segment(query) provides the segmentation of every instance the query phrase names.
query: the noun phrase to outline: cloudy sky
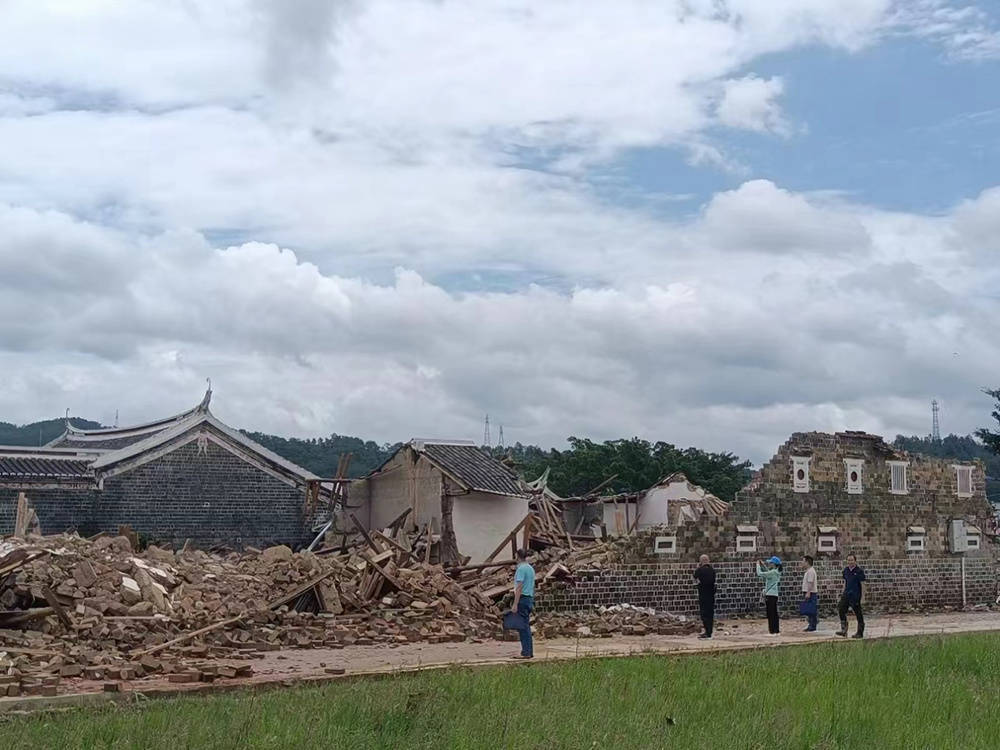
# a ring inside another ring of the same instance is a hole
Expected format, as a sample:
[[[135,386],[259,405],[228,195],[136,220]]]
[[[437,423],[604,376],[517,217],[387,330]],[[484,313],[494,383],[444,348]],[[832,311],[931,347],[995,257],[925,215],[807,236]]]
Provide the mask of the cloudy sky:
[[[481,438],[483,414],[504,425],[506,440],[560,447],[568,434],[604,439],[634,435],[738,453],[760,463],[794,430],[864,429],[884,434],[929,432],[931,398],[941,401],[943,430],[964,433],[987,423],[990,401],[979,390],[1000,385],[1000,8],[991,0],[476,0],[0,0],[0,420],[24,422],[70,413],[110,423],[142,421],[193,406],[211,377],[217,415],[237,426],[289,435],[352,434],[387,442],[418,436]]]

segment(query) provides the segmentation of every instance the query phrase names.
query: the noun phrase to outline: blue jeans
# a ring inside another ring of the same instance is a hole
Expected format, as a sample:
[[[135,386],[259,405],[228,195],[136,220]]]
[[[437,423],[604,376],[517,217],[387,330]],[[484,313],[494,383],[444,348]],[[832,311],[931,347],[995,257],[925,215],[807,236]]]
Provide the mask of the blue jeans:
[[[815,613],[809,614],[807,616],[808,629],[812,630],[816,630],[818,625],[818,608]],[[809,602],[818,602],[818,596],[815,592],[809,595]]]
[[[521,596],[518,601],[517,614],[524,619],[526,626],[524,629],[518,631],[521,645],[521,656],[533,657],[533,642],[530,624],[530,615],[533,609],[533,597]]]

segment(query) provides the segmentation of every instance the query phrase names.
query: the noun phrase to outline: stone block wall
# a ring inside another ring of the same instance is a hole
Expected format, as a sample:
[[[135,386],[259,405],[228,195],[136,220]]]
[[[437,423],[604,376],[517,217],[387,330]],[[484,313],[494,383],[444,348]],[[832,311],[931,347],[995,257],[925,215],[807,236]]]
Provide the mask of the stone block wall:
[[[698,601],[693,576],[696,565],[692,563],[633,563],[614,566],[579,581],[575,586],[562,588],[554,584],[540,587],[536,604],[538,611],[567,611],[625,603],[688,615],[698,615]],[[884,612],[956,608],[962,605],[962,560],[954,558],[902,560],[888,559],[861,560],[868,579],[865,585],[864,602],[867,609]],[[764,613],[763,582],[757,577],[753,563],[730,561],[713,564],[717,573],[716,611],[719,616]],[[985,558],[966,559],[966,601],[969,606],[993,602],[997,595],[996,564]],[[826,617],[833,616],[843,588],[843,560],[824,560],[816,562],[821,610]],[[784,614],[796,616],[804,567],[802,563],[785,565],[779,591],[779,604]]]
[[[201,548],[221,544],[236,547],[285,543],[294,547],[313,540],[308,521],[304,516],[304,490],[288,485],[210,441],[200,455],[196,443],[192,441],[159,458],[104,481],[104,490],[26,490],[45,534],[75,530],[86,537],[102,531],[115,532],[120,524],[128,524],[150,541],[180,546],[188,539]],[[17,490],[0,490],[0,533],[12,533],[16,509]]]
[[[956,461],[898,452],[877,435],[853,433],[795,433],[763,467],[758,478],[736,496],[730,516],[733,523],[754,524],[760,529],[759,549],[785,557],[816,554],[817,526],[832,526],[838,529],[840,552],[851,551],[863,557],[908,559],[951,555],[948,542],[948,521],[961,518],[987,532],[993,524],[994,512],[985,495],[985,477],[982,464],[972,464],[972,497],[958,497]],[[887,461],[907,460],[907,494],[891,493],[890,467]],[[809,491],[796,493],[793,486],[793,457],[808,457]],[[918,554],[906,550],[907,527],[918,526],[926,528],[926,550]],[[847,492],[847,469],[845,459],[861,460],[861,495]],[[987,556],[992,548],[984,534],[981,556]]]

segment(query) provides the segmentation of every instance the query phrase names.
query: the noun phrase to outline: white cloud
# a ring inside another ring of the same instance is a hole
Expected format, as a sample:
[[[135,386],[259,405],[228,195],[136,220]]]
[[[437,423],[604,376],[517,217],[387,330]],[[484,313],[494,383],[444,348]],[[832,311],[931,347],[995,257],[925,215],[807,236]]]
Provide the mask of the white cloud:
[[[429,433],[474,437],[484,411],[504,421],[509,438],[555,444],[570,433],[606,438],[632,433],[741,452],[761,461],[786,432],[809,427],[922,431],[921,405],[934,395],[952,405],[951,418],[974,419],[978,390],[1000,366],[1000,350],[987,317],[967,313],[975,283],[912,256],[908,263],[886,264],[895,251],[887,230],[903,246],[919,224],[845,205],[814,206],[788,193],[782,223],[795,225],[797,210],[808,227],[819,214],[832,226],[849,215],[860,225],[878,225],[873,246],[835,248],[810,263],[775,263],[767,248],[732,253],[727,238],[704,231],[704,219],[662,226],[640,273],[619,275],[615,286],[581,286],[567,293],[536,287],[502,293],[450,293],[412,271],[400,270],[388,285],[323,272],[285,249],[258,243],[214,249],[197,235],[176,233],[129,242],[119,234],[52,213],[0,211],[0,234],[14,238],[5,262],[32,254],[35,267],[66,265],[65,243],[89,242],[88,258],[107,257],[107,265],[69,267],[57,279],[59,294],[48,297],[44,315],[17,316],[6,309],[0,329],[0,366],[13,377],[11,386],[0,398],[0,413],[17,420],[48,416],[69,405],[74,413],[107,419],[115,407],[130,419],[145,419],[193,400],[205,376],[213,377],[220,414],[239,425],[285,433],[318,434],[333,430],[388,440]],[[755,207],[757,186],[748,184],[725,198]],[[949,226],[933,253],[960,258]],[[733,234],[752,213],[730,207]],[[669,256],[655,259],[657,242],[674,245]],[[14,283],[4,283],[2,299],[19,293]],[[979,270],[998,281],[995,269],[981,264]],[[119,274],[113,284],[101,278],[113,268]],[[26,295],[17,304],[35,307]]]
[[[989,191],[943,218],[884,213],[818,193],[802,194],[758,178],[717,194],[685,220],[665,220],[657,209],[610,203],[589,181],[595,164],[614,168],[623,152],[664,145],[736,174],[746,167],[713,138],[720,125],[786,136],[794,135],[779,107],[784,78],[752,73],[758,57],[818,43],[853,52],[889,33],[923,33],[949,45],[965,27],[953,16],[947,36],[882,0],[619,2],[307,2],[61,3],[7,2],[0,35],[0,326],[0,419],[30,420],[71,410],[94,419],[136,421],[187,407],[211,375],[219,413],[233,424],[290,434],[352,433],[387,441],[428,434],[477,437],[485,410],[504,422],[508,439],[553,444],[570,434],[607,438],[637,434],[762,458],[792,429],[851,427],[920,431],[928,398],[942,399],[964,431],[976,426],[978,389],[996,375],[1000,354],[987,322],[995,318],[995,193]]]
[[[784,91],[783,81],[778,77],[763,79],[756,76],[748,76],[743,78],[727,80],[723,84],[722,97],[718,106],[717,115],[721,123],[729,127],[787,135],[790,129],[783,116],[777,100]]]

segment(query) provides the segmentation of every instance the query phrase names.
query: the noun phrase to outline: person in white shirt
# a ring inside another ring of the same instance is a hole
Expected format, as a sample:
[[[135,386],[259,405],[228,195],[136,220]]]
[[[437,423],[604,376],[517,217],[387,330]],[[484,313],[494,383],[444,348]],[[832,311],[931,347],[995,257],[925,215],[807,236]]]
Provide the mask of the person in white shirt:
[[[805,554],[804,559],[806,567],[803,577],[801,589],[803,594],[800,610],[806,615],[808,624],[804,632],[816,632],[818,624],[818,599],[817,574],[813,564],[813,558]]]

